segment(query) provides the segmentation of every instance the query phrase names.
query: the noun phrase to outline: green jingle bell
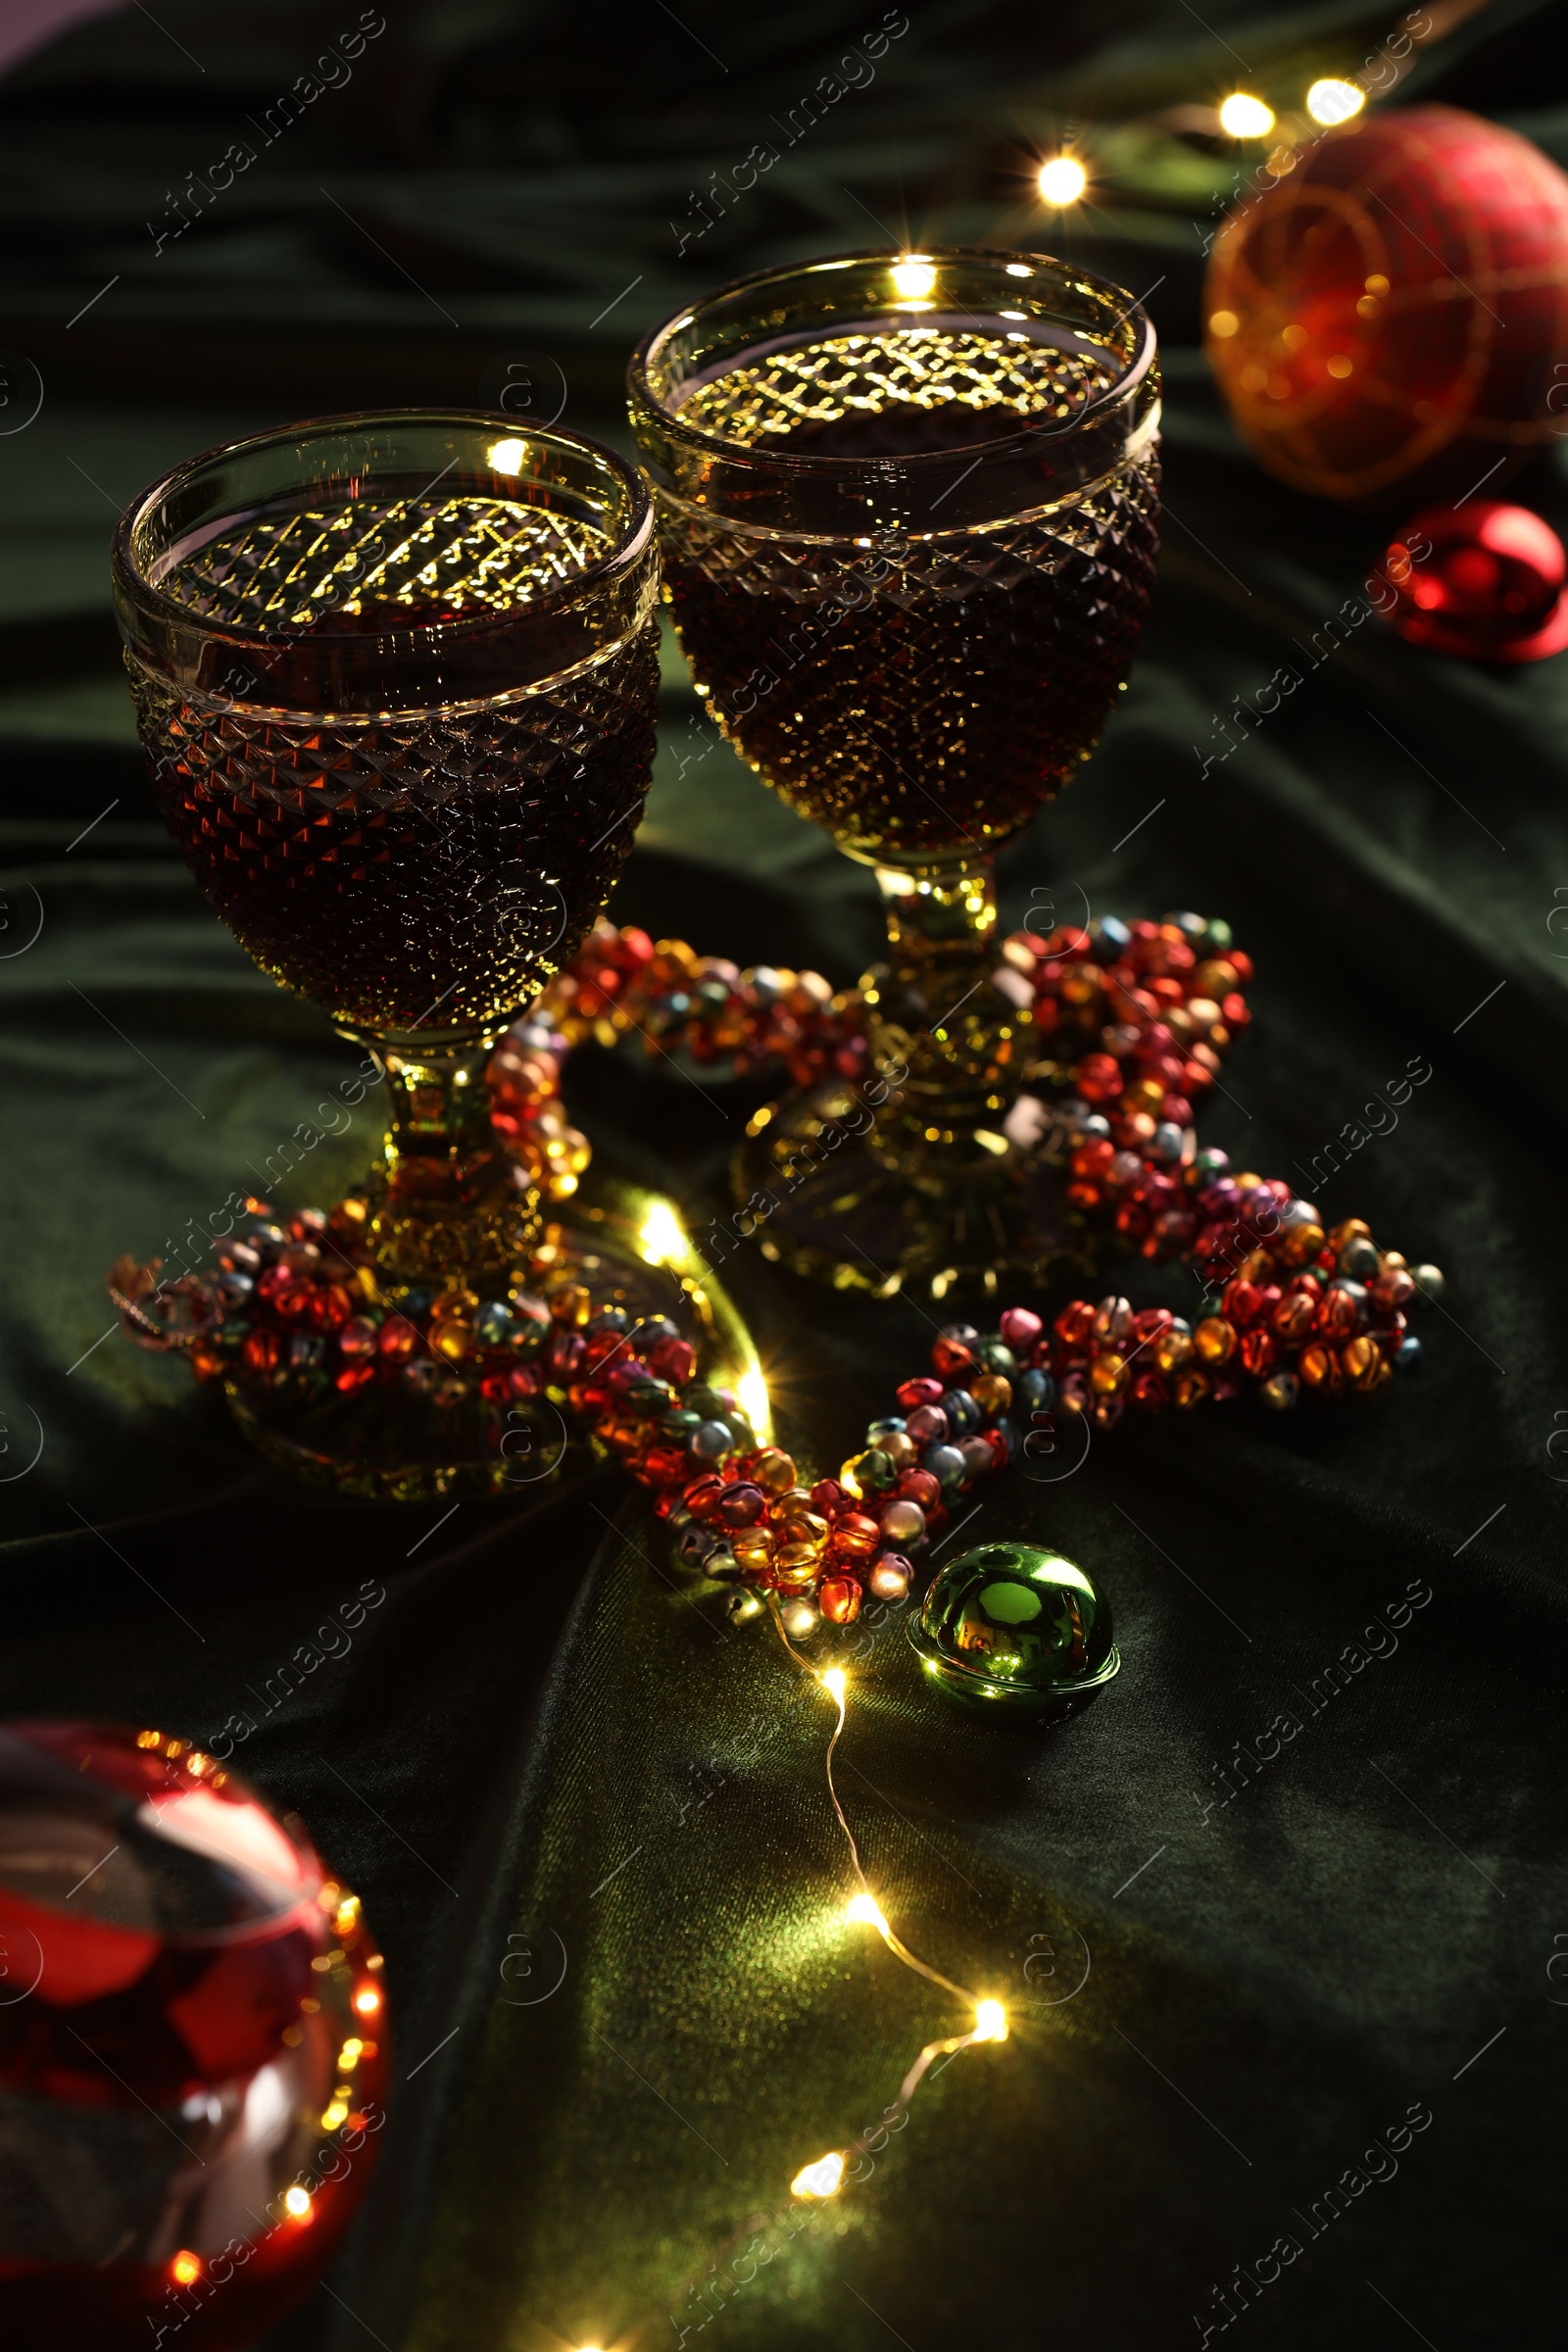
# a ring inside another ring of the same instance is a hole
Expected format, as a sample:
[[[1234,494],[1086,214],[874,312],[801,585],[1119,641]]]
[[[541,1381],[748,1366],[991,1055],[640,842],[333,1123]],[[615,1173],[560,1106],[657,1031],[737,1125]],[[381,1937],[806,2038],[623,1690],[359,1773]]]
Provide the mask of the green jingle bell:
[[[947,1565],[930,1585],[918,1615],[908,1623],[908,1637],[932,1681],[960,1701],[1023,1712],[1062,1707],[1107,1683],[1120,1670],[1110,1609],[1086,1572],[1058,1553],[1021,1543],[994,1542],[965,1554]]]

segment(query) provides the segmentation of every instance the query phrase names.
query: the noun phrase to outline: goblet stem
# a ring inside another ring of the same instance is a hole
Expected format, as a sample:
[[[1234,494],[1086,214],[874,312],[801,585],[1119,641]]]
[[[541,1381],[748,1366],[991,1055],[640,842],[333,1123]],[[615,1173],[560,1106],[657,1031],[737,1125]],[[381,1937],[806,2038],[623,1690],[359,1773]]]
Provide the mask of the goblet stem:
[[[874,986],[873,1052],[882,1075],[894,1085],[897,1109],[876,1130],[877,1146],[904,1165],[914,1181],[938,1189],[965,1169],[993,1167],[1004,1147],[999,1133],[1008,1105],[1006,1084],[1014,1052],[1010,1024],[999,1018],[988,987],[997,918],[994,858],[985,854],[967,854],[928,864],[876,868],[891,947],[887,978]]]
[[[381,1267],[398,1280],[474,1286],[476,1279],[503,1277],[525,1256],[542,1227],[537,1193],[522,1165],[504,1150],[491,1122],[485,1066],[496,1037],[488,1036],[465,1045],[419,1050],[370,1042],[388,1085],[390,1120],[381,1162],[371,1178],[367,1236]]]

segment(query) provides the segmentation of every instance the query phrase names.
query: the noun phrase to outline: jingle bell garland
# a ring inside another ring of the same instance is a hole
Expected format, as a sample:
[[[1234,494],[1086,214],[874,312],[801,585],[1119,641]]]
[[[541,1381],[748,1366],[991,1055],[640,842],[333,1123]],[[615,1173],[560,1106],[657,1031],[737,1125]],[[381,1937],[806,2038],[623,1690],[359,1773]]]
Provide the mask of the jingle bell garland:
[[[1316,1222],[1298,1218],[1259,1238],[1196,1328],[1164,1307],[1138,1312],[1121,1297],[1068,1302],[1050,1327],[1028,1307],[1004,1309],[994,1336],[954,1323],[932,1345],[932,1374],[907,1380],[895,1392],[898,1412],[868,1423],[865,1447],[809,1489],[795,1483],[795,1464],[777,1450],[724,1461],[656,1506],[671,1520],[682,1558],[713,1578],[780,1595],[785,1629],[797,1641],[812,1633],[819,1615],[838,1625],[854,1623],[865,1598],[902,1600],[928,1541],[949,1527],[952,1508],[980,1482],[1021,1458],[1054,1452],[1060,1415],[1109,1429],[1129,1405],[1147,1412],[1230,1400],[1250,1382],[1276,1410],[1294,1406],[1303,1392],[1326,1399],[1376,1395],[1420,1356],[1401,1311],[1418,1287],[1399,1252],[1378,1252],[1362,1220],[1348,1219],[1326,1236]],[[1208,1169],[1194,1168],[1203,1193],[1212,1193]],[[1253,1180],[1251,1200],[1276,1193]]]
[[[1158,922],[1106,917],[1087,925],[1015,933],[1001,944],[991,985],[1011,1013],[1030,1012],[1037,1042],[1024,1081],[1058,1084],[1071,1077],[1092,1107],[1119,1106],[1116,1147],[1137,1150],[1152,1143],[1160,1124],[1190,1125],[1194,1106],[1211,1090],[1232,1033],[1250,1019],[1242,990],[1252,977],[1251,959],[1232,947],[1228,925],[1184,913]],[[647,932],[599,920],[572,963],[549,985],[532,1016],[573,1046],[591,1039],[609,1047],[635,1030],[651,1054],[687,1054],[700,1067],[727,1061],[736,1077],[752,1076],[782,1061],[793,1084],[803,1089],[831,1074],[853,1082],[870,1068],[867,1004],[859,989],[834,992],[820,974],[757,966],[743,972],[729,959],[697,956],[683,941],[653,942]],[[509,1102],[514,1079],[506,1044],[491,1064],[491,1087]]]
[[[182,1349],[202,1382],[299,1383],[318,1394],[405,1381],[439,1402],[471,1387],[497,1417],[543,1400],[651,1493],[686,1565],[732,1587],[731,1613],[755,1616],[767,1598],[795,1640],[906,1594],[928,1544],[978,1481],[1054,1447],[1060,1417],[1108,1431],[1126,1411],[1187,1410],[1254,1389],[1270,1406],[1377,1394],[1420,1356],[1403,1310],[1443,1278],[1377,1247],[1359,1218],[1325,1229],[1284,1182],[1231,1172],[1224,1152],[1198,1150],[1191,1120],[1233,1032],[1250,1018],[1241,991],[1252,969],[1222,927],[1188,916],[1014,935],[1003,945],[994,984],[1014,1009],[1030,1011],[1038,1045],[1027,1070],[1047,1150],[1064,1164],[1074,1213],[1146,1258],[1187,1261],[1213,1295],[1196,1322],[1114,1296],[1071,1299],[1050,1323],[1025,1305],[1006,1308],[993,1333],[950,1324],[933,1344],[930,1372],[905,1381],[836,1476],[806,1483],[781,1447],[760,1446],[733,1392],[701,1381],[692,1345],[667,1318],[634,1318],[565,1278],[486,1302],[465,1290],[385,1296],[363,1237],[364,1202],[296,1211],[280,1224],[258,1199],[250,1232],[218,1246],[212,1270],[160,1282],[160,1266],[118,1260],[109,1287],[127,1335],[143,1348]],[[649,1050],[755,1072],[782,1057],[798,1084],[869,1066],[863,999],[805,972],[750,971],[603,921],[526,1019],[510,1031],[489,1067],[494,1126],[551,1200],[570,1196],[589,1152],[560,1104],[561,1070],[574,1044],[641,1032]]]

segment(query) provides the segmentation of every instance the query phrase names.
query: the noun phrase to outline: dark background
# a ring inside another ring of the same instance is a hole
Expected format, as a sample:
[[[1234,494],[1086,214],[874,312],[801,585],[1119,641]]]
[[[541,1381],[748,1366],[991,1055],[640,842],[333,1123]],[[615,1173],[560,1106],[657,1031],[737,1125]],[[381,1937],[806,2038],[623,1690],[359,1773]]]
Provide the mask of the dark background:
[[[738,2221],[777,2207],[793,2171],[880,2112],[920,2041],[952,2026],[944,2001],[834,1922],[845,1872],[820,1775],[823,1725],[766,1647],[672,1594],[654,1529],[612,1480],[523,1508],[372,1510],[311,1497],[259,1467],[180,1370],[109,1338],[101,1273],[122,1249],[149,1257],[225,1199],[352,1060],[316,1014],[264,982],[207,910],[150,809],[109,612],[107,540],[118,509],[176,458],[238,433],[355,404],[493,402],[511,365],[564,422],[626,444],[618,375],[634,336],[696,290],[767,261],[908,239],[1063,246],[1147,296],[1165,349],[1169,502],[1160,597],[1130,689],[1092,766],[1008,858],[1006,911],[1224,912],[1257,962],[1254,1019],[1204,1136],[1450,1276],[1418,1378],[1365,1410],[1122,1424],[1069,1479],[988,1491],[982,1528],[1051,1540],[1091,1567],[1115,1603],[1125,1670],[1094,1709],[1055,1734],[1010,1737],[939,1709],[895,1633],[857,1686],[844,1786],[885,1905],[919,1950],[1009,2002],[1014,2040],[965,2057],[926,2091],[876,2171],[709,2320],[702,2340],[743,2347],[1152,2347],[1198,2342],[1213,2287],[1255,2259],[1417,2101],[1431,2126],[1235,2327],[1253,2344],[1531,2348],[1561,2338],[1563,1868],[1564,1191],[1568,662],[1494,673],[1414,652],[1371,622],[1236,757],[1201,780],[1195,746],[1357,586],[1388,526],[1280,490],[1237,445],[1197,349],[1203,242],[1229,192],[1231,160],[1161,120],[1240,83],[1287,104],[1392,29],[1381,11],[908,3],[908,32],[760,185],[681,254],[694,205],[883,11],[395,1],[355,68],[175,240],[172,204],[358,15],[357,8],[159,5],[49,29],[41,5],[0,24],[0,346],[43,405],[0,409],[0,777],[5,1197],[0,1474],[5,1540],[0,1708],[144,1719],[203,1740],[370,1574],[389,1590],[354,1643],[246,1743],[244,1765],[358,1886],[389,1958],[401,2079],[378,2180],[346,2257],[277,2340],[303,2352],[699,2341],[691,2293]],[[615,911],[710,951],[856,974],[877,938],[869,884],[712,742],[674,660],[652,808]],[[915,1306],[847,1303],[739,1258],[733,1276],[802,1454],[834,1466],[930,1339]],[[739,1114],[635,1056],[580,1063],[571,1084],[601,1158],[711,1208]],[[1568,163],[1561,11],[1496,0],[1431,43],[1402,88],[1498,116]],[[1433,1598],[1251,1787],[1204,1819],[1214,1775],[1415,1580]],[[1434,1065],[1397,1126],[1323,1188],[1300,1167],[1412,1055]],[[1070,133],[1096,160],[1094,203],[1063,220],[1031,200],[1031,167]],[[359,1170],[374,1139],[362,1123],[281,1196],[325,1200]],[[507,1949],[566,1961],[560,1989],[525,2008],[501,1999]],[[1568,506],[1555,451],[1518,488],[1562,529]]]

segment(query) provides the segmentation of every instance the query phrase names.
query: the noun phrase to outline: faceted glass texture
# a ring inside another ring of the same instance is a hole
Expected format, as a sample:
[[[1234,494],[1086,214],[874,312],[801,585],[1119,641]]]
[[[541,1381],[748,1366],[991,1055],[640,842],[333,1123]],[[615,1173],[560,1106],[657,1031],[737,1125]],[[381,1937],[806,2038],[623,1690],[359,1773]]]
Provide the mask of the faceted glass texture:
[[[651,774],[658,678],[657,628],[653,624],[548,690],[424,715],[323,720],[259,713],[176,690],[132,660],[129,666],[138,723],[165,819],[212,904],[262,968],[315,1000],[339,1023],[377,1037],[420,1028],[494,1029],[530,999],[579,946],[628,857]]]
[[[1009,839],[1089,756],[1135,648],[1152,590],[1157,543],[1158,465],[1152,453],[1058,506],[1002,522],[886,542],[869,557],[857,543],[746,533],[663,496],[659,500],[666,580],[680,639],[716,721],[744,758],[799,813],[824,825],[845,851],[879,861],[916,861],[985,849]]]
[[[732,368],[699,387],[682,406],[683,421],[742,446],[757,446],[766,437],[787,437],[805,455],[860,457],[877,454],[858,433],[832,434],[828,429],[907,408],[935,416],[967,411],[964,433],[971,444],[995,437],[998,425],[1012,431],[1019,416],[1067,420],[1113,387],[1119,373],[1100,352],[1037,345],[1021,334],[915,324],[881,333],[828,336]],[[910,455],[908,434],[901,433],[888,454]],[[946,448],[953,437],[945,434],[931,445]],[[798,439],[807,428],[812,432],[808,444]]]
[[[632,413],[659,507],[666,597],[701,695],[740,754],[799,812],[823,824],[851,856],[910,870],[988,853],[1016,834],[1092,751],[1133,653],[1152,590],[1156,548],[1158,402],[1150,330],[1120,291],[1043,257],[936,251],[922,257],[858,256],[765,275],[723,290],[649,338],[632,368]]]
[[[598,446],[562,434],[514,435],[476,415],[393,412],[315,421],[192,459],[126,511],[114,549],[117,601],[141,736],[166,819],[192,870],[236,937],[268,973],[316,1000],[345,1032],[380,1047],[417,1036],[421,1053],[495,1035],[573,953],[613,886],[640,817],[652,765],[657,699],[657,560],[647,497],[628,467]]]

